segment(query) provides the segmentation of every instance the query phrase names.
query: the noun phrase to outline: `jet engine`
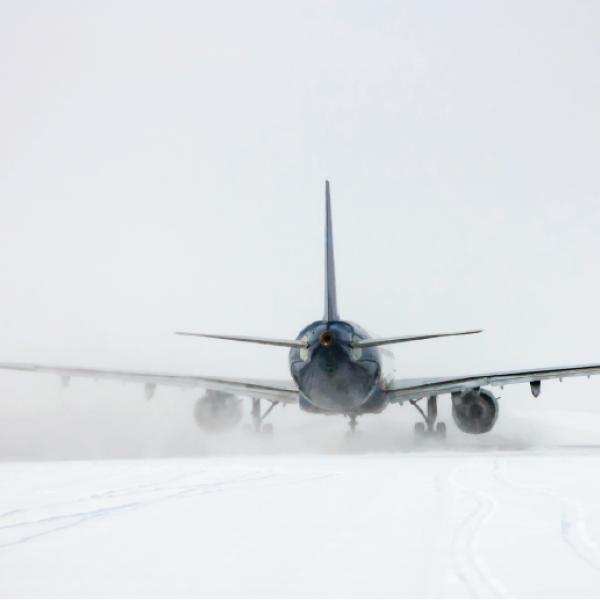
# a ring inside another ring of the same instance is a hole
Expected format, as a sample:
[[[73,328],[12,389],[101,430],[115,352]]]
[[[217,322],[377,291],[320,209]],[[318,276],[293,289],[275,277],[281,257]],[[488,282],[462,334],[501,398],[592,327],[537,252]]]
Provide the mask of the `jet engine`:
[[[497,400],[493,393],[484,389],[472,389],[461,392],[452,393],[452,415],[455,423],[462,432],[473,434],[480,434],[489,432],[493,427],[497,419],[499,409]]]
[[[231,394],[216,391],[208,390],[202,397],[197,400],[194,410],[194,417],[199,427],[208,431],[224,431],[232,429],[242,420],[242,412],[241,399]]]

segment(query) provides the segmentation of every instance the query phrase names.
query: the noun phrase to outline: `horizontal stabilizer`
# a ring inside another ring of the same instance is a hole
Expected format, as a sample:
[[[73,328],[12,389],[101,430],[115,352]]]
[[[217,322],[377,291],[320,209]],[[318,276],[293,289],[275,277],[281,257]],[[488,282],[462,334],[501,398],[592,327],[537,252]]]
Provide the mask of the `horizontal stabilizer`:
[[[207,334],[190,332],[176,332],[177,335],[200,337],[207,338],[254,343],[267,345],[288,347],[292,348],[295,347],[302,348],[307,346],[307,342],[300,340],[291,340],[279,339],[256,337]]]
[[[433,334],[411,335],[383,338],[376,338],[363,340],[353,343],[354,347],[363,348],[368,347],[379,346],[388,344],[401,343],[422,340],[436,338],[458,336],[480,333],[483,330],[468,330],[468,331]]]

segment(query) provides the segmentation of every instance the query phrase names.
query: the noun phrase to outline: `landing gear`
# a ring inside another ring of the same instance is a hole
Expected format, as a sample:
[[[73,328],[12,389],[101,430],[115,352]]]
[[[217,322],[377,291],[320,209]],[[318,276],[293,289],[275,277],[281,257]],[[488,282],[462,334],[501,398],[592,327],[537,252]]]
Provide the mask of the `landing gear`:
[[[355,414],[351,414],[350,416],[349,414],[349,420],[350,432],[351,434],[355,433],[357,425],[357,417]]]
[[[416,408],[423,418],[423,422],[417,422],[414,426],[414,432],[416,436],[420,438],[429,437],[435,437],[439,439],[446,439],[446,427],[445,423],[441,422],[436,423],[438,411],[437,410],[437,396],[431,396],[427,398],[427,413],[418,405],[416,400],[411,400],[410,403]]]
[[[416,436],[425,436],[426,431],[425,428],[425,424],[422,422],[418,422],[414,424],[414,432]]]
[[[259,433],[261,426],[261,402],[260,398],[252,398],[252,407],[251,411],[252,423],[253,429],[255,433]]]
[[[272,423],[264,423],[264,420],[279,403],[278,401],[271,401],[270,405],[264,413],[261,412],[261,398],[252,398],[252,405],[251,413],[252,423],[252,431],[257,434],[261,433],[267,436],[272,436],[274,429]]]

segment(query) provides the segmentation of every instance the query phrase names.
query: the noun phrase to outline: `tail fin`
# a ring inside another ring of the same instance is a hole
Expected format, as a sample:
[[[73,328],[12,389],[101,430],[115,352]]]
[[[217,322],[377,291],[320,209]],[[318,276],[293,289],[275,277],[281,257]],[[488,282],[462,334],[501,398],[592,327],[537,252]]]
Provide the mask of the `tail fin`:
[[[328,321],[340,320],[337,307],[336,288],[335,269],[332,228],[330,190],[330,185],[328,179],[326,182],[326,203],[325,226],[325,306],[323,320]]]

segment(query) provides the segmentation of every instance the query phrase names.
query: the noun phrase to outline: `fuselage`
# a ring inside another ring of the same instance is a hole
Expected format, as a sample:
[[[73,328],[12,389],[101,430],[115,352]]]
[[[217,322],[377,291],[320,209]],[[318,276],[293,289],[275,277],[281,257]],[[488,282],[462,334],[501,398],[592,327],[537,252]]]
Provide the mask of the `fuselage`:
[[[387,359],[389,353],[383,352],[377,347],[358,348],[354,346],[355,342],[369,338],[368,333],[358,325],[347,321],[321,321],[312,322],[298,334],[297,339],[307,342],[307,346],[302,348],[291,348],[289,356],[289,361],[291,374],[300,391],[300,407],[306,411],[319,413],[355,415],[373,412],[380,412],[386,405],[385,396],[382,392],[389,377]]]

